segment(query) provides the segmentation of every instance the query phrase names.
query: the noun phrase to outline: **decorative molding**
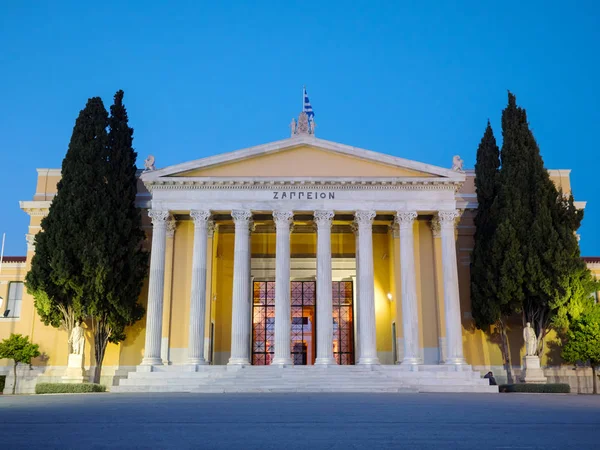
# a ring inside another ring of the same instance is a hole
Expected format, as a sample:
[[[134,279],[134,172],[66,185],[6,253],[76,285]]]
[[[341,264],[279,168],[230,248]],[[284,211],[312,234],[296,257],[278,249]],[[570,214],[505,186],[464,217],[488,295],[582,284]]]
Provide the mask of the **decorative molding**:
[[[250,179],[217,179],[172,177],[153,181],[143,182],[150,193],[155,190],[271,190],[275,188],[284,186],[288,189],[296,191],[311,190],[372,190],[451,191],[457,192],[464,182],[444,179],[418,178],[402,179],[404,178],[388,179],[379,178],[368,180],[362,179],[358,180],[330,179],[323,180],[265,179],[258,180]]]

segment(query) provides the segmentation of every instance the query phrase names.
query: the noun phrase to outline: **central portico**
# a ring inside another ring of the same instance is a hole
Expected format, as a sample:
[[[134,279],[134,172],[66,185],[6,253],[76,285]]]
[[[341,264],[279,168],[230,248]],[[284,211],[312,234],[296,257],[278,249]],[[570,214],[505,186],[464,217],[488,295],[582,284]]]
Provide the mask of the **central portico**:
[[[394,252],[399,255],[397,317],[401,319],[402,337],[394,335],[397,363],[412,365],[424,364],[419,346],[419,325],[415,263],[415,222],[424,220],[429,224],[433,238],[441,240],[441,274],[445,343],[444,355],[438,362],[450,365],[464,364],[455,242],[455,224],[458,218],[456,193],[465,180],[463,172],[433,166],[318,139],[311,133],[302,133],[285,140],[143,173],[141,179],[151,194],[149,213],[153,226],[144,356],[140,370],[162,365],[166,342],[161,336],[165,290],[165,267],[167,234],[177,226],[176,220],[193,221],[193,238],[186,369],[193,371],[208,363],[210,346],[205,344],[211,302],[207,274],[211,252],[207,245],[212,233],[234,232],[233,270],[231,302],[231,340],[228,366],[313,364],[320,367],[339,364],[380,365],[377,347],[373,233],[389,232],[393,237]],[[275,258],[252,256],[251,241],[252,234],[275,232]],[[316,255],[291,255],[290,236],[296,232],[316,234]],[[354,233],[355,254],[332,254],[332,228],[337,233]]]

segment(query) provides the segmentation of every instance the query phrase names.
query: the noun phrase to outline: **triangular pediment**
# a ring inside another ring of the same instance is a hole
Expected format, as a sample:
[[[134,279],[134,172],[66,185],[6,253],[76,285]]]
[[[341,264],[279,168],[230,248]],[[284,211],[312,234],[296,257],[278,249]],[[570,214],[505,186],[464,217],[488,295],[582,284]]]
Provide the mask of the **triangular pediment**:
[[[223,179],[288,177],[299,178],[411,178],[419,179],[436,178],[461,179],[463,175],[452,170],[332,142],[311,137],[296,137],[281,141],[201,159],[146,173],[141,178],[145,181],[153,181],[166,178],[176,179],[207,178]]]

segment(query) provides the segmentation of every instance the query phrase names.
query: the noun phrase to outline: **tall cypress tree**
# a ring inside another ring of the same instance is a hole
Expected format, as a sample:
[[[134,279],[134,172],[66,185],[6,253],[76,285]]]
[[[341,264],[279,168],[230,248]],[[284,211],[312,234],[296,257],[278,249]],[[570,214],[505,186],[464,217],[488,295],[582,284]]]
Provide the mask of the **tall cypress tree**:
[[[116,343],[125,339],[125,327],[134,323],[143,316],[144,309],[138,302],[143,282],[147,274],[147,253],[143,251],[141,246],[145,236],[141,228],[141,217],[139,209],[135,205],[137,191],[136,160],[137,154],[132,147],[133,130],[128,124],[128,116],[122,100],[124,94],[121,89],[116,94],[110,110],[107,157],[104,173],[105,177],[106,197],[104,201],[107,213],[100,217],[98,223],[102,229],[95,240],[98,262],[97,268],[93,278],[96,295],[90,295],[87,310],[91,317],[95,341],[96,372],[94,381],[99,382],[103,358],[108,342]]]
[[[579,253],[579,248],[575,234],[582,220],[582,213],[574,207],[572,196],[565,198],[551,180],[543,162],[538,145],[529,127],[525,110],[517,106],[515,95],[508,93],[508,107],[503,111],[502,122],[504,140],[501,152],[500,188],[498,192],[499,224],[515,235],[511,242],[518,248],[512,261],[512,272],[525,274],[521,279],[516,277],[510,283],[510,288],[513,292],[514,300],[522,302],[523,322],[531,322],[536,331],[541,353],[545,336],[558,310],[570,301],[573,284],[582,272],[582,263]],[[510,243],[506,241],[496,243],[498,249]]]
[[[82,271],[82,258],[90,254],[89,240],[93,231],[90,224],[102,203],[97,203],[102,199],[105,188],[105,170],[107,142],[107,135],[106,131],[108,115],[100,98],[90,98],[76,120],[67,152],[62,164],[62,176],[51,204],[48,215],[41,222],[41,230],[35,237],[36,251],[32,259],[31,268],[26,277],[27,290],[34,296],[34,302],[37,312],[45,324],[64,328],[69,335],[76,319],[85,314],[83,304],[86,293],[84,289],[84,275]]]
[[[474,222],[476,227],[471,267],[471,297],[473,317],[478,328],[486,330],[495,325],[499,336],[501,349],[509,383],[513,380],[508,343],[506,319],[518,310],[519,305],[515,282],[522,278],[522,271],[519,265],[515,266],[510,262],[520,257],[519,250],[514,241],[514,230],[506,223],[499,223],[499,206],[498,202],[500,155],[489,120],[486,129],[477,151],[477,159],[475,167],[475,183],[478,202],[478,206]]]

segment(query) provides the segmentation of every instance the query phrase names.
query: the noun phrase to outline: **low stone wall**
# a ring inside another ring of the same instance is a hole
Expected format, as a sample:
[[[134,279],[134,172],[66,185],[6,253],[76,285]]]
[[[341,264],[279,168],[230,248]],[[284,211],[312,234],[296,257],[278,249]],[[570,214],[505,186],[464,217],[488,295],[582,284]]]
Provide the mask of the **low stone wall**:
[[[35,385],[38,383],[59,383],[63,382],[62,377],[65,374],[66,366],[32,366],[20,364],[17,367],[17,394],[31,394],[35,393]],[[119,380],[127,377],[128,372],[135,371],[135,366],[126,366],[122,367],[112,366],[104,366],[102,372],[100,383],[106,386],[109,391],[111,386],[115,386],[119,384]],[[12,390],[14,381],[13,366],[0,366],[0,375],[6,375],[6,382],[3,394],[12,394]],[[95,367],[90,367],[85,370],[86,379],[83,381],[92,382]]]
[[[559,367],[548,367],[544,368],[544,374],[547,378],[549,383],[565,383],[570,385],[572,393],[585,394],[591,394],[593,391],[593,385],[592,372],[591,368],[579,368],[575,369],[571,366],[563,366]],[[492,371],[498,384],[507,384],[507,376],[504,366],[473,366],[474,370],[478,370],[483,376],[489,371]],[[520,382],[522,367],[513,367],[513,372],[516,382]],[[600,387],[600,378],[597,383]]]

